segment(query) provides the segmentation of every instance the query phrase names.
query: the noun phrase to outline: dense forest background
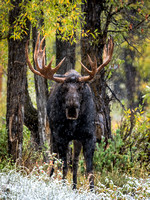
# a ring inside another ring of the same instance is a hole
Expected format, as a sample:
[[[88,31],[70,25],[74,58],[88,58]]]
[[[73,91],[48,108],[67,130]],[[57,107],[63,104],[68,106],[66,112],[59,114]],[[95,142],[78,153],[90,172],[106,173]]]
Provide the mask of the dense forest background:
[[[50,138],[50,132],[47,120],[46,111],[46,104],[50,89],[54,83],[32,74],[28,68],[25,57],[25,45],[29,39],[29,49],[30,59],[36,69],[33,57],[33,54],[38,33],[41,33],[41,38],[45,35],[46,53],[46,59],[48,64],[54,54],[53,66],[56,66],[65,55],[66,59],[59,71],[60,75],[71,69],[75,69],[79,72],[85,75],[85,71],[81,69],[80,60],[89,68],[87,54],[97,58],[98,66],[102,63],[104,46],[107,42],[110,34],[113,38],[115,46],[112,60],[110,64],[102,70],[90,84],[92,89],[96,106],[97,114],[96,124],[98,141],[94,158],[94,168],[96,173],[110,171],[114,169],[130,173],[134,171],[138,174],[139,170],[143,170],[145,175],[149,170],[150,150],[150,38],[150,2],[147,0],[122,0],[110,1],[104,0],[100,1],[96,0],[56,0],[52,1],[42,0],[0,0],[0,111],[0,168],[17,161],[19,165],[23,165],[32,169],[36,162],[49,162]],[[80,167],[81,173],[85,173],[85,167],[81,157]]]

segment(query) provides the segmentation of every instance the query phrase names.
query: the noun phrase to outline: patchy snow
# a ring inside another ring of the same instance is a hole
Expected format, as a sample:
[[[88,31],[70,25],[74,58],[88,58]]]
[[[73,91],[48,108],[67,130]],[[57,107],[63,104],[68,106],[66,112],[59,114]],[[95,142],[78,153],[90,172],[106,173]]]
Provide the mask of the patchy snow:
[[[107,179],[106,182],[109,187],[99,182],[98,186],[95,187],[95,192],[91,192],[87,189],[81,187],[79,190],[72,190],[71,185],[66,182],[65,184],[60,180],[52,178],[49,178],[47,174],[42,170],[42,174],[36,175],[38,174],[33,172],[28,175],[25,171],[10,170],[12,171],[6,171],[0,173],[0,199],[15,200],[63,200],[110,200],[114,199],[121,200],[133,200],[137,199],[148,200],[150,199],[150,178],[146,179],[138,179],[129,177],[129,181],[122,187],[118,187],[114,185],[112,180]]]

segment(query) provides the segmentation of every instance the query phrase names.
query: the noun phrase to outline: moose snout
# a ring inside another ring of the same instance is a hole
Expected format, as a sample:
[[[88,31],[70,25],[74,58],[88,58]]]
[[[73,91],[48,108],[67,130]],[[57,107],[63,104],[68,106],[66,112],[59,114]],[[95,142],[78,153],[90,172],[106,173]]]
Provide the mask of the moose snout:
[[[66,108],[72,107],[77,108],[79,108],[80,107],[79,98],[78,94],[74,93],[72,94],[70,94],[66,96]]]
[[[76,120],[78,118],[80,105],[79,100],[79,98],[78,97],[74,95],[75,96],[70,96],[67,98],[66,99],[66,118],[72,120]]]
[[[77,99],[75,98],[69,98],[68,100],[67,98],[66,104],[66,108],[68,108],[73,107],[78,109],[80,106],[80,105]]]

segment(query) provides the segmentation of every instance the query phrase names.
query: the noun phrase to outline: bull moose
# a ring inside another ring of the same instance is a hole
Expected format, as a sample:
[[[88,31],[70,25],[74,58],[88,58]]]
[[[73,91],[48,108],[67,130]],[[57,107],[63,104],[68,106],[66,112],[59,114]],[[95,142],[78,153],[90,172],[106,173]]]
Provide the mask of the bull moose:
[[[104,49],[103,58],[103,63],[97,67],[97,61],[95,57],[93,62],[88,54],[88,59],[92,70],[87,69],[81,62],[82,67],[87,71],[88,75],[82,77],[76,70],[71,70],[66,73],[62,76],[55,74],[65,59],[64,57],[54,69],[51,66],[53,59],[53,57],[47,67],[45,64],[45,46],[42,50],[42,45],[45,38],[40,41],[40,35],[38,35],[37,41],[35,47],[34,58],[37,70],[33,68],[29,59],[28,54],[28,42],[26,45],[26,60],[29,66],[30,70],[34,73],[47,79],[52,80],[56,82],[51,91],[47,105],[47,113],[53,141],[53,152],[59,154],[59,158],[63,161],[63,179],[65,179],[67,172],[67,155],[68,145],[70,141],[74,140],[74,147],[73,170],[73,187],[75,190],[77,183],[77,172],[79,156],[82,145],[83,147],[83,152],[86,164],[86,169],[88,176],[90,185],[90,189],[94,189],[93,162],[93,156],[95,148],[96,137],[95,128],[95,119],[96,111],[92,93],[88,82],[94,78],[97,73],[101,71],[101,69],[109,63],[112,57],[114,44],[111,37],[108,42],[108,46],[105,45]]]

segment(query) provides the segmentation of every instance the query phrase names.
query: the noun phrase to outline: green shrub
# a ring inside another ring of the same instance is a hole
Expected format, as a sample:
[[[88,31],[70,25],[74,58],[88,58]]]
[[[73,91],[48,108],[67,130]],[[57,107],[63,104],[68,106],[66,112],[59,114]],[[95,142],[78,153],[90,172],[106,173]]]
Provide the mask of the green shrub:
[[[122,121],[119,127],[114,135],[112,140],[108,139],[108,146],[104,141],[104,137],[102,140],[100,144],[96,144],[96,149],[94,155],[94,168],[95,170],[100,172],[116,170],[120,170],[126,172],[130,172],[134,170],[138,171],[142,169],[149,171],[150,145],[150,120],[149,115],[145,112],[143,111],[142,106],[140,106],[134,110],[126,110]]]
[[[10,156],[8,154],[8,142],[6,128],[5,121],[7,121],[3,118],[0,123],[1,123],[0,134],[0,170],[1,170],[6,167],[10,169],[12,168],[12,164]]]
[[[148,170],[149,166],[150,150],[150,120],[149,113],[145,113],[147,112],[143,111],[142,106],[139,106],[139,108],[135,108],[137,109],[131,111],[129,110],[126,111],[124,117],[120,126],[120,134],[124,144],[122,151],[125,154],[130,151],[130,161],[134,164],[135,162],[135,164],[139,163],[140,167],[143,167]]]
[[[129,156],[124,154],[121,154],[121,148],[122,148],[124,144],[120,136],[120,134],[118,130],[117,129],[115,136],[114,134],[113,140],[108,139],[108,144],[106,148],[105,149],[106,143],[104,142],[104,138],[102,138],[102,140],[100,144],[96,143],[96,150],[95,150],[93,162],[94,162],[94,169],[99,172],[116,170],[118,169],[122,170],[127,169],[130,163],[129,162]]]
[[[0,129],[0,156],[1,160],[6,154],[7,156],[7,137],[6,128],[4,123],[2,123],[2,125]]]

